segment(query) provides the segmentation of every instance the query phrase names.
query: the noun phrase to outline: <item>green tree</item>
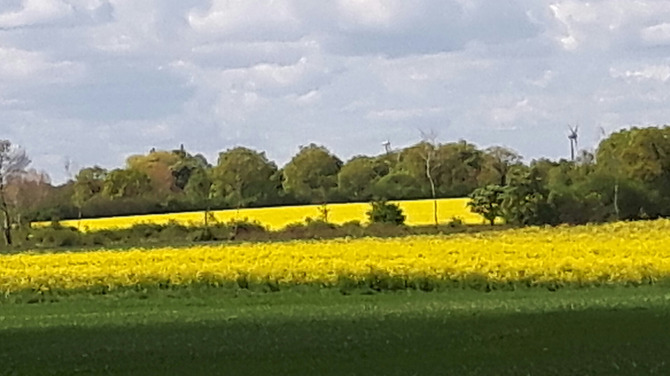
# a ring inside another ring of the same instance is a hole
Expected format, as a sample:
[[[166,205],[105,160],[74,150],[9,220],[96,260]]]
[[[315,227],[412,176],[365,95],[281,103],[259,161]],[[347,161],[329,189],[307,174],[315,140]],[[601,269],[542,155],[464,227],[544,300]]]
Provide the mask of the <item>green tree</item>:
[[[286,192],[293,195],[301,201],[305,202],[324,203],[328,201],[332,193],[336,190],[338,181],[338,174],[342,166],[342,161],[334,155],[329,152],[325,147],[314,144],[301,147],[300,150],[283,169],[283,187]]]
[[[404,224],[406,217],[403,213],[401,208],[396,204],[389,203],[383,200],[371,202],[371,209],[366,213],[371,223],[390,223],[398,225]]]
[[[670,179],[670,127],[666,126],[662,128],[653,127],[645,128],[634,128],[620,131],[611,135],[600,143],[596,155],[597,164],[602,168],[610,171],[617,170],[621,172],[622,176],[648,183],[655,183],[666,184]]]
[[[178,164],[182,159],[178,153],[167,151],[157,150],[153,150],[146,155],[136,155],[128,157],[126,163],[128,170],[137,171],[149,177],[152,192],[156,195],[164,197],[177,190],[173,173],[172,167]]]
[[[277,194],[277,167],[273,162],[269,161],[263,152],[259,152],[243,147],[235,147],[219,154],[218,164],[212,169],[212,190],[217,197],[221,197],[237,208],[253,204],[265,204],[272,200]]]
[[[338,174],[338,188],[343,196],[350,200],[360,201],[363,200],[369,200],[373,195],[373,186],[379,179],[389,173],[389,167],[384,161],[377,158],[361,156],[356,156],[343,165]]]
[[[170,167],[171,172],[174,179],[174,184],[178,190],[185,191],[186,187],[190,180],[193,174],[197,171],[207,170],[211,168],[205,157],[200,154],[193,156],[180,149],[179,151],[173,151],[173,153],[177,153],[180,157],[179,161]]]
[[[107,170],[97,166],[81,169],[76,176],[74,181],[72,201],[78,211],[78,217],[81,218],[83,206],[93,197],[102,193],[107,175]]]
[[[503,187],[499,185],[487,185],[487,186],[475,189],[469,196],[470,200],[467,204],[472,212],[482,215],[490,224],[492,227],[495,223],[496,218],[503,217],[503,211],[502,207],[505,191]]]
[[[115,169],[108,173],[105,178],[103,188],[102,195],[108,198],[113,199],[144,196],[152,191],[151,180],[147,174],[137,170],[131,169]]]
[[[373,185],[372,190],[373,196],[379,199],[401,200],[408,199],[414,199],[424,197],[424,195],[419,183],[415,177],[405,172],[401,171],[399,172],[393,172],[381,178]]]
[[[619,192],[622,180],[642,183],[649,196],[658,197],[655,206],[660,215],[670,215],[670,197],[666,194],[670,189],[670,127],[665,127],[633,128],[620,131],[612,134],[601,142],[596,153],[596,170],[614,177],[614,185],[610,188],[614,195],[614,206],[617,217],[622,218],[619,207],[624,204]]]
[[[513,169],[510,173],[508,184],[504,189],[503,200],[501,205],[503,217],[507,223],[522,225],[556,224],[557,219],[548,201],[548,197],[549,193],[536,170],[524,167],[518,167]]]
[[[479,187],[481,176],[485,163],[484,153],[474,145],[462,140],[458,142],[443,144],[436,151],[436,159],[439,160],[439,169],[435,172],[437,184],[439,188],[439,193],[441,197],[462,197],[471,193],[475,188]]]
[[[484,182],[501,186],[507,185],[507,177],[512,167],[521,163],[522,157],[515,151],[505,147],[497,146],[486,148],[482,156],[483,161],[482,162],[483,165],[482,172],[479,179],[480,183]]]
[[[434,163],[435,151],[435,146],[428,142],[423,141],[403,149],[400,153],[397,164],[392,170],[392,174],[405,175],[411,177],[414,183],[420,191],[420,197],[431,197],[431,183],[427,175],[427,171],[434,172],[437,165]],[[427,158],[431,161],[427,163]],[[425,167],[429,165],[428,169]]]
[[[184,188],[184,192],[187,198],[193,203],[197,205],[201,205],[210,206],[208,201],[211,197],[211,189],[212,183],[210,175],[206,169],[202,168],[193,169],[189,174],[189,179]]]

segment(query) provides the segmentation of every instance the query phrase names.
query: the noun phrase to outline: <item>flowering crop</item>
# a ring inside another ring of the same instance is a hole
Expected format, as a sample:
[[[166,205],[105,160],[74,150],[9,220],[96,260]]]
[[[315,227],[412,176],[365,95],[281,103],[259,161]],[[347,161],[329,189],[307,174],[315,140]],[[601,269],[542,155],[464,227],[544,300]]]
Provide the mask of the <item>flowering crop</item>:
[[[305,284],[323,286],[340,286],[344,283],[383,289],[450,285],[462,287],[543,286],[653,283],[670,277],[670,220],[570,227],[537,228],[452,236],[417,236],[383,239],[374,238],[200,246],[183,248],[135,249],[124,251],[97,251],[72,253],[0,255],[0,290],[6,294],[24,290],[44,291],[114,289],[125,287],[187,286],[191,285],[268,286],[275,288]]]
[[[249,208],[237,210],[225,210],[212,212],[218,222],[226,222],[233,220],[243,220],[256,221],[272,230],[278,230],[291,223],[304,222],[306,218],[318,218],[320,214],[320,205],[305,205],[295,206],[264,208]],[[149,223],[164,224],[171,220],[184,224],[202,224],[204,220],[204,212],[188,212],[153,215],[145,215],[90,219],[61,221],[62,225],[75,227],[85,231],[119,228],[126,228],[139,223]],[[445,222],[454,217],[460,217],[465,223],[476,224],[482,223],[483,219],[480,215],[471,213],[467,207],[468,199],[438,199],[438,213],[440,221]],[[362,222],[367,222],[366,212],[371,209],[369,203],[348,203],[344,204],[327,204],[329,222],[339,224],[354,220]],[[398,203],[407,217],[407,224],[414,225],[433,224],[433,200],[399,201]],[[48,221],[33,224],[39,226],[49,225]]]

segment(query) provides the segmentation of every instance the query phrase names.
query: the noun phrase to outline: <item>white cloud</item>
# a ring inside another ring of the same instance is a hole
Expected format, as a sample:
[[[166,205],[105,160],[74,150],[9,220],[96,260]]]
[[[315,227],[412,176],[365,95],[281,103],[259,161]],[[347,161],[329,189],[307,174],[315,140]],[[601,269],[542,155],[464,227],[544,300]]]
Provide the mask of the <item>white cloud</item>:
[[[366,117],[372,120],[405,121],[403,120],[422,118],[441,115],[445,112],[443,108],[430,107],[432,108],[416,108],[394,109],[387,109],[372,111],[370,111]]]
[[[395,25],[403,24],[409,19],[414,18],[422,6],[421,2],[414,2],[412,3],[399,0],[339,0],[337,3],[341,21],[342,27],[346,29],[381,30],[388,29]]]
[[[67,27],[76,24],[92,24],[106,20],[110,9],[110,5],[107,0],[23,0],[17,8],[11,8],[7,9],[3,12],[0,6],[0,29],[7,29],[41,27],[47,26],[51,28],[60,26]]]
[[[0,13],[0,28],[11,28],[46,23],[61,19],[71,14],[73,10],[71,5],[59,0],[24,0],[21,9],[17,11],[12,11],[5,13]]]
[[[516,102],[510,106],[493,108],[491,111],[491,116],[493,121],[497,123],[507,124],[511,124],[519,120],[520,117],[524,116],[533,112],[534,111],[533,107],[529,105],[528,98]]]
[[[665,82],[670,78],[670,65],[647,65],[637,69],[621,71],[614,68],[610,68],[610,74],[616,78],[633,79],[638,81],[643,80],[655,80]]]
[[[6,48],[0,47],[0,84],[11,82],[24,82],[29,85],[61,82],[65,82],[79,78],[84,72],[84,67],[80,64],[69,61],[51,61],[41,53],[22,50],[14,48]]]
[[[670,23],[662,23],[660,24],[654,25],[643,29],[641,32],[641,36],[643,40],[649,44],[653,45],[666,44],[670,44]]]
[[[344,159],[354,154],[381,152],[380,141],[389,138],[394,145],[408,145],[420,139],[417,129],[436,129],[444,142],[463,138],[481,145],[504,144],[519,150],[528,160],[538,156],[566,156],[564,141],[566,122],[580,122],[586,128],[602,125],[612,129],[630,124],[667,123],[670,116],[668,84],[670,77],[670,3],[666,0],[555,0],[551,2],[531,0],[490,1],[486,0],[339,0],[331,2],[304,0],[263,0],[259,3],[239,0],[48,0],[15,0],[0,7],[0,133],[27,147],[38,168],[48,168],[58,182],[63,173],[54,156],[64,151],[82,166],[100,164],[111,167],[121,165],[125,156],[156,148],[175,148],[182,142],[190,149],[214,158],[219,151],[239,143],[265,151],[281,165],[304,143],[323,143]],[[586,129],[582,145],[590,141]]]
[[[319,90],[311,90],[305,94],[299,95],[293,95],[289,97],[294,98],[295,102],[300,105],[308,106],[309,105],[313,105],[321,101],[322,96]]]
[[[251,2],[243,0],[213,0],[210,8],[205,11],[197,10],[190,11],[187,17],[190,26],[199,33],[213,34],[219,37],[231,37],[235,39],[249,40],[260,39],[267,40],[284,39],[294,37],[299,25],[299,20],[294,16],[290,2],[283,1],[266,0],[259,2]]]
[[[556,39],[568,50],[574,50],[580,47],[601,50],[623,45],[634,46],[641,38],[648,42],[652,41],[656,42],[660,39],[665,40],[667,33],[662,24],[649,27],[649,23],[659,19],[667,19],[670,15],[670,3],[663,0],[604,0],[587,2],[575,0],[563,0],[549,5],[552,12],[562,31],[557,31]]]

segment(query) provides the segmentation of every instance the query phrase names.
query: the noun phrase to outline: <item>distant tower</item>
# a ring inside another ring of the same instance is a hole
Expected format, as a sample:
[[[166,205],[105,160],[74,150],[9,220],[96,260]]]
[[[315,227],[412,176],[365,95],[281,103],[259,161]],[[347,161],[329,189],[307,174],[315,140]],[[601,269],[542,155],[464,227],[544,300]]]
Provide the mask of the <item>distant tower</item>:
[[[573,128],[572,126],[568,125],[570,132],[568,136],[569,142],[570,140],[571,156],[571,160],[574,161],[575,159],[575,152],[578,148],[578,125],[577,125]]]
[[[390,154],[392,150],[391,147],[391,143],[388,139],[381,144],[384,146],[386,154]]]

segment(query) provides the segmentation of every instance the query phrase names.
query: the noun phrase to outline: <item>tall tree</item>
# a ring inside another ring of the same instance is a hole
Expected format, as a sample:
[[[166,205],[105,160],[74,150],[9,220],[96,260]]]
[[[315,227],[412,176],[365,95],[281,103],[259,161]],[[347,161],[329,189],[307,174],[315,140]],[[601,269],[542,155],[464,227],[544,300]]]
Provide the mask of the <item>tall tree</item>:
[[[557,220],[555,214],[552,210],[551,206],[548,202],[549,193],[542,179],[538,174],[537,170],[523,166],[517,166],[510,171],[508,185],[504,188],[503,199],[501,205],[502,215],[506,222],[511,224],[522,225],[554,224]]]
[[[499,146],[488,147],[484,152],[484,170],[483,172],[484,178],[489,183],[503,186],[507,185],[507,176],[509,173],[511,167],[520,163],[522,159],[518,153],[508,148]]]
[[[601,142],[596,153],[596,169],[601,172],[608,173],[614,177],[614,183],[612,189],[614,193],[614,204],[617,217],[620,217],[620,184],[627,180],[642,183],[651,192],[659,197],[654,209],[661,215],[670,215],[670,200],[666,193],[670,188],[670,126],[663,127],[633,128],[617,132],[612,134]]]
[[[230,204],[238,208],[252,204],[265,204],[277,195],[277,167],[274,163],[269,161],[263,152],[259,152],[243,147],[237,147],[220,153],[218,163],[212,171],[212,189],[215,195],[223,198]]]
[[[106,197],[113,199],[143,196],[151,191],[151,182],[148,175],[135,169],[115,169],[108,173],[105,178],[102,194]]]
[[[484,153],[475,146],[463,140],[462,140],[458,142],[443,144],[436,150],[436,159],[440,161],[439,168],[435,171],[436,179],[439,189],[440,195],[446,197],[461,197],[470,194],[475,188],[479,187],[482,173],[485,164]]]
[[[363,156],[358,156],[353,158],[343,165],[338,175],[338,188],[345,198],[358,201],[372,199],[374,184],[382,177],[388,175],[389,171],[389,167],[382,159]]]
[[[20,227],[23,223],[23,218],[32,211],[43,205],[48,201],[53,190],[49,176],[44,172],[40,172],[34,169],[29,169],[9,180],[6,189],[7,194],[6,198],[15,209],[15,221]]]
[[[12,245],[12,219],[9,206],[7,194],[7,188],[11,179],[15,178],[25,173],[25,168],[30,164],[30,160],[23,149],[13,146],[11,142],[7,140],[0,140],[0,209],[4,218],[2,227],[6,245]]]
[[[75,177],[74,183],[72,201],[78,212],[78,217],[81,218],[83,206],[93,197],[102,193],[104,187],[107,174],[107,170],[97,166],[81,169]]]
[[[337,187],[337,176],[342,166],[342,161],[328,151],[325,147],[314,144],[301,147],[299,153],[293,157],[289,163],[284,167],[283,172],[284,177],[283,186],[286,192],[292,194],[301,201],[326,203],[329,199],[331,194]]]
[[[502,208],[503,198],[505,192],[503,187],[498,185],[489,185],[487,186],[475,189],[469,197],[471,199],[467,204],[471,211],[481,215],[493,226],[495,223],[496,218],[504,216]]]
[[[438,227],[438,210],[436,190],[435,179],[435,170],[440,167],[440,162],[436,157],[436,150],[439,145],[436,143],[437,135],[434,131],[426,132],[421,131],[421,135],[423,140],[423,145],[424,147],[421,154],[425,165],[425,173],[430,185],[431,192],[431,196],[433,200],[433,209],[434,225]]]
[[[182,150],[172,152],[180,156],[180,160],[176,163],[169,167],[174,178],[174,184],[177,190],[185,191],[186,187],[195,171],[209,170],[212,166],[209,164],[204,156],[200,154],[193,155],[189,154]]]
[[[141,172],[149,177],[153,193],[163,197],[176,190],[175,179],[173,175],[172,167],[180,162],[181,156],[179,152],[174,152],[158,150],[153,150],[146,155],[137,155],[131,156],[126,160],[127,168]]]

